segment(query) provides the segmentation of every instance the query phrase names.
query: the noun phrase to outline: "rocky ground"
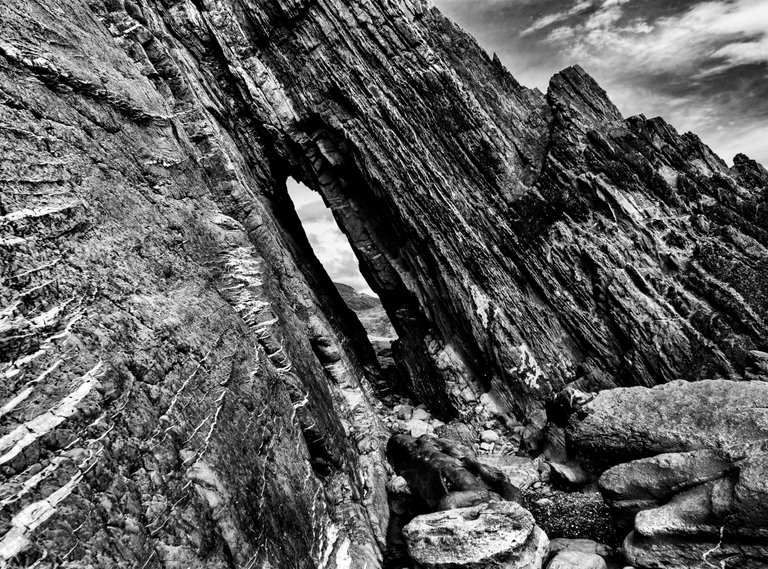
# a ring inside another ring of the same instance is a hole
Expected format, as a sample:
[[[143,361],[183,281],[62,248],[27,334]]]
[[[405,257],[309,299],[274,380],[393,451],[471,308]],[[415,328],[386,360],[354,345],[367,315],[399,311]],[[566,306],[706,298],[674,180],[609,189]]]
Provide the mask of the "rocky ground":
[[[738,384],[728,381],[676,382],[650,389],[642,388],[608,390],[598,394],[573,391],[565,393],[553,414],[542,439],[503,413],[487,393],[477,400],[470,420],[445,422],[434,417],[426,404],[416,404],[409,397],[390,393],[380,396],[379,414],[388,442],[390,476],[387,485],[390,514],[384,565],[390,569],[507,568],[587,569],[658,568],[768,568],[768,519],[761,511],[768,502],[768,453],[768,380]],[[356,293],[352,288],[337,284],[346,303],[358,314],[370,335],[395,334],[378,299]],[[756,363],[768,358],[758,351],[751,356]],[[756,378],[767,371],[756,365]]]
[[[767,435],[768,382],[735,383],[726,381],[679,382],[655,388],[615,389],[592,395],[580,393],[569,418],[565,447],[539,449],[521,438],[522,426],[511,424],[487,402],[478,401],[477,422],[443,422],[432,417],[424,405],[413,406],[409,400],[392,396],[381,409],[391,434],[387,453],[394,470],[387,484],[391,513],[385,566],[400,569],[419,567],[433,569],[498,567],[563,569],[680,568],[768,568],[768,520],[763,511],[768,500]]]

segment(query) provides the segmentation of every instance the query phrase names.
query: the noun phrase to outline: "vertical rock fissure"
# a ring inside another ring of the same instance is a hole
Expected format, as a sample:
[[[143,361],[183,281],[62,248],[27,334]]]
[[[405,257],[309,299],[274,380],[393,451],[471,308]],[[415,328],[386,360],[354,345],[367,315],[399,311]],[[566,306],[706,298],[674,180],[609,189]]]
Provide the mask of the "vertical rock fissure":
[[[378,296],[398,336],[392,350],[404,385],[398,387],[417,400],[427,403],[437,415],[446,420],[455,417],[462,407],[461,398],[456,395],[471,375],[464,364],[465,357],[446,348],[437,324],[423,309],[431,295],[422,290],[417,268],[410,266],[414,259],[423,264],[429,264],[426,250],[419,255],[405,249],[418,250],[420,241],[400,227],[398,213],[389,211],[389,206],[385,200],[378,199],[374,187],[368,184],[353,158],[327,129],[316,128],[303,141],[309,175],[305,176],[308,187],[320,193],[340,229],[346,236],[359,262],[361,272],[371,288]]]

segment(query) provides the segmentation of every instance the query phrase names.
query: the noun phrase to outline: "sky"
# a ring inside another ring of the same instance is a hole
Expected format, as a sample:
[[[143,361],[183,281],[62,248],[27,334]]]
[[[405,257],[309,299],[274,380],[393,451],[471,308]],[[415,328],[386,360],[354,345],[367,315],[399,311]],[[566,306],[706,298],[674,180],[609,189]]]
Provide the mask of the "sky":
[[[730,164],[735,154],[741,152],[768,165],[768,0],[433,0],[434,4],[478,39],[488,52],[495,52],[521,83],[545,91],[550,77],[559,70],[577,63],[596,79],[626,116],[643,113],[648,117],[662,116],[680,132],[691,131],[697,134]]]
[[[662,116],[680,132],[693,131],[729,163],[740,151],[768,166],[768,0],[432,0],[435,5],[478,39],[489,53],[495,52],[521,83],[545,91],[551,75],[570,65],[578,64],[597,79],[626,116],[643,113],[648,117]],[[354,253],[318,194],[289,179],[289,190],[313,247],[332,279],[372,294],[358,268]]]

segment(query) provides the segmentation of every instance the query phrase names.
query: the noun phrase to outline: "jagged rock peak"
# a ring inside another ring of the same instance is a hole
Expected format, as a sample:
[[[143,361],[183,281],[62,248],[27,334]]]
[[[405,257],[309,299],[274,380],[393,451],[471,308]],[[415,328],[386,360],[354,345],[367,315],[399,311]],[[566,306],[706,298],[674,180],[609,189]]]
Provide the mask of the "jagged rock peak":
[[[572,113],[576,111],[580,114],[586,127],[596,128],[605,123],[622,121],[623,117],[617,107],[613,104],[605,90],[600,87],[594,79],[579,66],[575,65],[567,68],[554,75],[550,81],[547,94],[548,103],[555,111],[563,113]]]

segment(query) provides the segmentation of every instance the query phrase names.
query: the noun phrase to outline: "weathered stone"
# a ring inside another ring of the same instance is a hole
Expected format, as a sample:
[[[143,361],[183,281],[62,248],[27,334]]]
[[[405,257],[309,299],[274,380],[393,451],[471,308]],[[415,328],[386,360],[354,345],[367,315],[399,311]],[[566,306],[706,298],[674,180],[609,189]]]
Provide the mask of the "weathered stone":
[[[397,415],[398,419],[405,420],[410,420],[413,415],[413,408],[409,405],[402,405],[398,411],[397,409]]]
[[[520,496],[519,490],[513,486],[500,470],[480,463],[471,450],[452,441],[426,436],[417,439],[403,435],[396,435],[391,438],[387,447],[387,454],[396,471],[406,479],[412,491],[431,511],[464,506],[482,501],[501,500],[518,500]]]
[[[587,553],[580,551],[568,550],[557,554],[547,565],[547,569],[608,569],[605,560],[600,556],[593,553]]]
[[[548,551],[548,538],[537,526],[531,514],[514,502],[495,502],[475,507],[434,513],[416,517],[403,530],[410,556],[424,569],[450,569],[458,567],[465,569],[540,569]]]
[[[417,408],[413,410],[411,418],[414,420],[417,420],[426,422],[430,420],[431,416],[429,412],[422,408]]]
[[[506,477],[512,485],[522,491],[526,490],[539,480],[539,473],[536,464],[532,459],[508,455],[487,455],[478,457],[478,461],[487,466],[500,470]]]
[[[703,449],[715,449],[768,438],[768,384],[761,382],[734,382],[721,380],[694,382],[677,381],[651,389],[643,387],[621,388],[602,392],[571,418],[568,430],[568,445],[572,453],[595,464],[607,466],[664,453],[681,452]]]
[[[497,443],[500,438],[497,432],[492,430],[487,430],[482,432],[480,437],[482,442],[489,443]]]
[[[676,493],[700,484],[723,477],[726,473],[734,469],[734,458],[731,453],[717,450],[701,450],[684,453],[663,454],[615,466],[604,473],[599,480],[599,487],[604,497],[624,520],[634,520],[634,515],[641,510],[655,507],[668,500]]]
[[[765,513],[768,502],[768,445],[765,434],[768,429],[768,418],[763,407],[768,399],[766,384],[758,382],[705,381],[697,383],[680,382],[652,389],[637,388],[601,393],[583,409],[580,417],[572,421],[570,433],[581,456],[597,464],[613,461],[618,456],[637,457],[667,451],[613,467],[602,475],[599,485],[606,499],[618,514],[620,523],[633,526],[634,530],[625,542],[625,554],[630,562],[641,568],[669,567],[695,568],[724,563],[724,567],[758,566],[765,553],[764,541],[768,536],[768,517]],[[626,423],[633,417],[638,420],[633,426]],[[619,420],[609,421],[608,415],[614,415]],[[619,448],[619,439],[624,439],[624,448]]]
[[[432,432],[432,428],[430,424],[422,420],[413,418],[405,423],[405,427],[407,431],[412,437],[417,438]]]
[[[410,494],[410,489],[406,480],[401,476],[394,476],[387,484],[388,491],[393,493],[400,494]]]
[[[718,539],[710,542],[694,542],[678,537],[665,537],[661,536],[645,537],[633,532],[627,536],[622,547],[625,556],[637,569],[710,569],[714,567],[726,569],[768,569],[768,548],[764,541],[743,544],[738,540],[731,541],[726,538],[721,544]]]
[[[551,461],[550,466],[551,480],[557,486],[568,488],[578,488],[590,483],[590,477],[581,467],[578,463],[572,462],[565,464],[559,464]]]

